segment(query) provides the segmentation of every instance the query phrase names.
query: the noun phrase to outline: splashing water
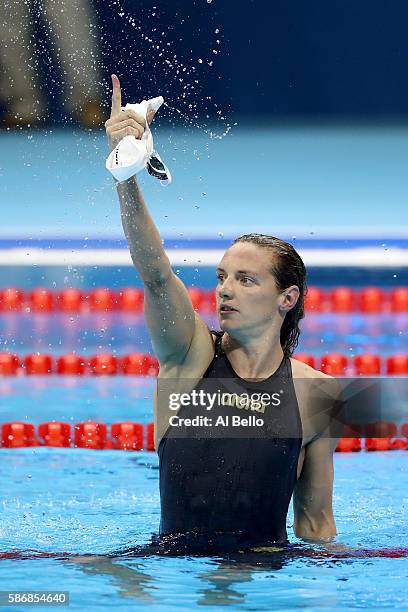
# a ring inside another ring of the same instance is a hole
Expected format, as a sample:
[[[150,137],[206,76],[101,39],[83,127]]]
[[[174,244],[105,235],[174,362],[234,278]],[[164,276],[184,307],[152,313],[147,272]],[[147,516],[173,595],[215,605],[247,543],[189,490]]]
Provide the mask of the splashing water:
[[[178,109],[169,105],[168,103],[164,102],[164,106],[165,106],[176,113],[180,116],[193,127],[194,127],[202,131],[206,134],[212,139],[217,139],[221,140],[228,134],[233,127],[237,126],[237,123],[231,124],[226,123],[226,128],[224,132],[220,134],[215,133],[211,129],[201,126],[197,123],[193,121],[184,113]]]
[[[215,118],[217,122],[221,122],[223,126],[223,131],[218,133],[204,125],[199,123],[198,113],[191,116],[187,113],[193,113],[197,107],[195,100],[198,94],[199,82],[196,66],[182,61],[171,51],[171,42],[165,40],[165,32],[161,31],[159,40],[154,40],[154,32],[157,28],[153,28],[152,33],[146,33],[142,27],[140,20],[126,12],[120,0],[110,0],[109,6],[117,11],[117,15],[126,22],[139,33],[144,42],[148,44],[150,49],[165,67],[170,70],[175,81],[179,82],[183,90],[180,96],[182,102],[187,105],[188,111],[184,112],[172,104],[165,102],[165,106],[171,111],[180,117],[190,126],[201,131],[213,139],[222,140],[238,123],[229,124],[226,120],[224,114],[218,107],[216,103],[211,101],[211,96],[206,96],[205,100],[212,104],[213,108],[216,109]],[[213,32],[217,36],[212,47],[219,47],[211,49],[211,54],[216,56],[220,54],[220,30],[218,26]],[[199,65],[206,64],[211,67],[215,64],[213,59],[204,60],[200,57],[196,60]],[[153,6],[152,16],[157,16],[157,7]],[[207,113],[206,118],[210,118]]]

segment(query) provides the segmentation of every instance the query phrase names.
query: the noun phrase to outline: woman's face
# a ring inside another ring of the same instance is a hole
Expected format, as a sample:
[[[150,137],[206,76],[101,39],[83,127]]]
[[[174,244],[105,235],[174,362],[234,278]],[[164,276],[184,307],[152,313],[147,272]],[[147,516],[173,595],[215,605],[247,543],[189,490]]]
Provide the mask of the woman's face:
[[[268,327],[274,319],[283,319],[279,313],[284,301],[283,293],[278,291],[274,277],[271,273],[271,253],[267,250],[250,243],[238,243],[228,249],[224,255],[217,269],[218,283],[216,289],[217,311],[221,327],[224,331],[235,330],[255,329],[261,330]]]

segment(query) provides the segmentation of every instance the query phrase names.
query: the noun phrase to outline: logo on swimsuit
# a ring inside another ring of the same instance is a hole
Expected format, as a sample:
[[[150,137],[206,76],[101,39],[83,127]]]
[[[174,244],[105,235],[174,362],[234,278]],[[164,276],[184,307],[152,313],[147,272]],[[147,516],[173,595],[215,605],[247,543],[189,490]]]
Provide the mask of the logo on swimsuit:
[[[250,395],[246,393],[241,394],[224,392],[220,390],[214,393],[205,392],[202,388],[198,391],[194,389],[189,393],[169,393],[168,398],[169,410],[177,410],[183,406],[198,406],[208,411],[213,409],[215,405],[224,406],[236,407],[240,409],[254,411],[264,413],[267,405],[279,406],[281,402],[280,395],[282,394],[277,392],[272,394],[266,393],[254,393]]]
[[[240,409],[255,411],[264,414],[266,406],[272,405],[276,406],[280,405],[280,394],[278,393],[271,394],[265,393],[255,393],[250,396],[249,394],[243,394],[239,395],[235,393],[222,393],[222,405],[227,406],[236,407]]]

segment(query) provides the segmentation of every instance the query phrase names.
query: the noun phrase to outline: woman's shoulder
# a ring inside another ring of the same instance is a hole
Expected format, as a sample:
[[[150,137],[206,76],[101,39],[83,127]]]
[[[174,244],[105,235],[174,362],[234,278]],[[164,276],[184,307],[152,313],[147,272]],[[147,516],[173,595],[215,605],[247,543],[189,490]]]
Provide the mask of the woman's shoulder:
[[[305,363],[294,358],[290,358],[290,362],[292,367],[293,378],[306,378],[322,380],[329,380],[334,378],[312,367]]]

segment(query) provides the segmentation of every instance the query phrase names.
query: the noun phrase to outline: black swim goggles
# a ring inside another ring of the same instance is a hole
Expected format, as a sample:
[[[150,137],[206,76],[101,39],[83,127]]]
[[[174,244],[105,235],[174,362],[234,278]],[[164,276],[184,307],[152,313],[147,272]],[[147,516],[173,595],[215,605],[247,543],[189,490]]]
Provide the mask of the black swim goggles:
[[[168,181],[169,184],[172,180],[171,174],[169,170],[165,165],[157,152],[154,150],[147,162],[147,169],[148,173],[161,181]]]

